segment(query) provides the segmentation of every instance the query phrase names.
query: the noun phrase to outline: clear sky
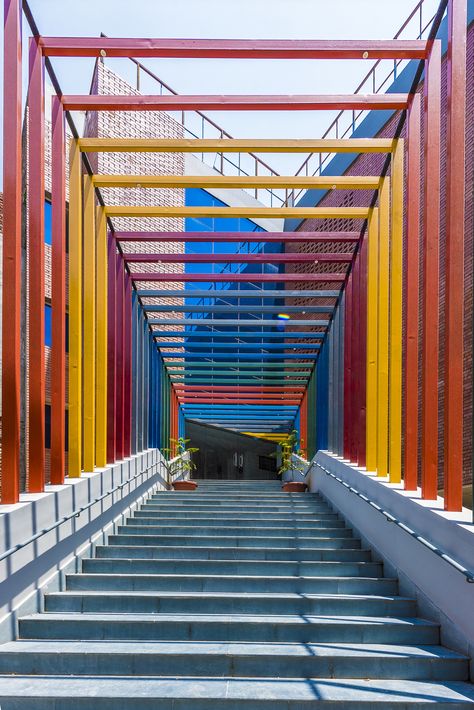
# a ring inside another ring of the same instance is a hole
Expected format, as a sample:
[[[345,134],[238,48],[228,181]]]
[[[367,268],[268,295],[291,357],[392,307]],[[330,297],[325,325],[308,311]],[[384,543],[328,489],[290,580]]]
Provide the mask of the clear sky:
[[[391,38],[416,4],[416,0],[30,0],[30,5],[41,33],[45,35],[96,36],[103,32],[111,36],[161,37],[320,39],[348,39]],[[370,62],[350,61],[312,61],[198,60],[155,59],[144,62],[160,77],[180,93],[352,93],[370,67]],[[221,112],[210,115],[235,137],[320,137],[334,115],[328,112],[264,113]],[[91,60],[55,59],[54,64],[64,93],[88,93],[92,66]],[[111,67],[126,77],[132,77],[129,60],[108,60]],[[301,161],[283,163],[276,155],[268,159],[279,170],[293,171]],[[438,0],[425,0],[427,22],[437,8]],[[407,37],[414,38],[416,29],[413,25]],[[142,91],[152,93],[152,87],[144,85]]]

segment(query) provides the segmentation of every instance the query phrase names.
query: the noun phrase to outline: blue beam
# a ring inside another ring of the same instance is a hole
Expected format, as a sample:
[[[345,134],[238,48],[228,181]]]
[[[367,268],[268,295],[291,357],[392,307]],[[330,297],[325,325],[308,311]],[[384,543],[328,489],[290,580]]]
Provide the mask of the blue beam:
[[[300,331],[290,332],[286,331],[282,332],[261,332],[257,331],[253,332],[247,331],[210,331],[188,330],[182,331],[152,331],[155,338],[199,338],[207,340],[218,338],[241,338],[263,339],[273,338],[282,340],[289,339],[323,339],[325,332],[304,332]]]

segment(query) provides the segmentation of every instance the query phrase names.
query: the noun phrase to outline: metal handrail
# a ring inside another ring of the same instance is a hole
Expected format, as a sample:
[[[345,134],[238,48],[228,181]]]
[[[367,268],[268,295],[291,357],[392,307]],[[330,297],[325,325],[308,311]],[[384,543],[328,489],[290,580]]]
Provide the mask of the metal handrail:
[[[331,135],[337,139],[342,139],[354,132],[362,117],[366,115],[368,111],[348,111],[340,110],[321,138],[324,139]],[[383,60],[378,59],[356,88],[354,94],[358,93],[367,84],[371,85],[371,93],[378,93],[387,85],[389,81],[397,78],[400,65],[408,60],[399,59],[393,61],[393,67],[377,87],[377,69]],[[394,40],[398,39],[411,22],[417,16],[418,33],[416,39],[422,39],[429,29],[435,17],[436,13],[424,24],[423,19],[423,7],[425,0],[420,0],[394,36]],[[330,153],[324,155],[320,154],[316,156],[310,152],[294,175],[298,176],[303,173],[307,176],[320,175],[324,167],[332,158],[334,154]],[[288,193],[286,205],[294,204],[305,189],[293,189]],[[343,117],[350,117],[347,127],[343,130],[340,125]],[[310,164],[313,159],[317,160],[317,166],[311,171]]]
[[[94,499],[94,500],[58,520],[54,523],[31,536],[25,541],[10,548],[0,555],[0,562],[1,562],[16,552],[30,544],[46,534],[54,530],[64,523],[78,517],[84,512],[105,498],[122,489],[137,478],[143,475],[156,466],[162,465],[161,460],[149,466],[133,476],[126,481],[116,486],[110,490]]]
[[[385,517],[387,521],[395,524],[408,534],[426,547],[432,552],[441,558],[464,576],[467,582],[474,584],[474,572],[470,571],[454,559],[449,555],[438,548],[397,518],[374,502],[362,493],[319,463],[314,461],[314,465],[321,469],[324,473],[340,483],[352,493],[356,495]]]

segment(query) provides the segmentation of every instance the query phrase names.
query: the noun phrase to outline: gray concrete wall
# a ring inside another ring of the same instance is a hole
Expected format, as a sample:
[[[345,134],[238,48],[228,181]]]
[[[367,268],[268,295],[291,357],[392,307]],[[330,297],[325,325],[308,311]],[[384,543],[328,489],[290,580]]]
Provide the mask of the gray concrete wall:
[[[385,563],[385,575],[398,577],[400,581],[400,593],[417,598],[420,615],[440,623],[442,644],[472,656],[474,651],[474,584],[469,584],[462,574],[407,533],[318,467],[319,463],[440,549],[474,573],[474,527],[471,522],[471,512],[466,509],[459,513],[444,512],[442,499],[427,501],[421,500],[421,493],[404,491],[402,484],[396,485],[352,466],[345,461],[327,452],[316,453],[307,476],[311,492],[319,491],[349,521],[351,526]],[[470,666],[474,678],[474,664]]]

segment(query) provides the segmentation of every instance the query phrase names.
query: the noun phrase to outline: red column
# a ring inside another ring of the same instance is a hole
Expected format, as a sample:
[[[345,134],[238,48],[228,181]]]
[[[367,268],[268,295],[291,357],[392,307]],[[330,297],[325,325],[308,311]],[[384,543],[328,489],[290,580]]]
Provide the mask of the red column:
[[[441,45],[439,40],[434,40],[430,55],[425,68],[424,101],[424,175],[423,252],[424,274],[423,290],[422,403],[422,498],[431,500],[436,498],[438,485],[438,394],[439,360],[439,247],[440,225],[440,92],[441,70]]]
[[[446,291],[445,310],[446,326],[444,422],[444,456],[445,510],[460,511],[462,506],[463,452],[463,413],[464,293],[463,283],[464,273],[465,191],[465,140],[467,7],[466,0],[448,0],[447,102],[448,106],[447,131],[447,191],[446,214]]]
[[[45,300],[44,248],[44,62],[37,39],[31,37],[29,49],[28,131],[29,148],[28,163],[28,255],[29,261],[28,272],[29,284],[28,317],[29,366],[28,391],[29,395],[28,410],[28,489],[31,493],[44,491],[45,477],[45,354],[44,335],[45,321],[44,316]],[[7,104],[4,109],[10,110]]]
[[[51,382],[51,484],[62,484],[64,480],[66,462],[65,449],[65,414],[66,392],[66,240],[65,177],[65,136],[64,113],[59,97],[54,97],[52,105],[52,269],[52,321]]]
[[[407,198],[406,202],[407,218],[407,244],[405,274],[406,282],[406,293],[405,312],[406,316],[405,337],[405,395],[404,418],[404,486],[406,490],[416,490],[418,477],[418,394],[419,386],[418,369],[419,347],[419,257],[420,235],[420,162],[421,140],[420,135],[421,99],[419,94],[415,94],[408,114]]]

